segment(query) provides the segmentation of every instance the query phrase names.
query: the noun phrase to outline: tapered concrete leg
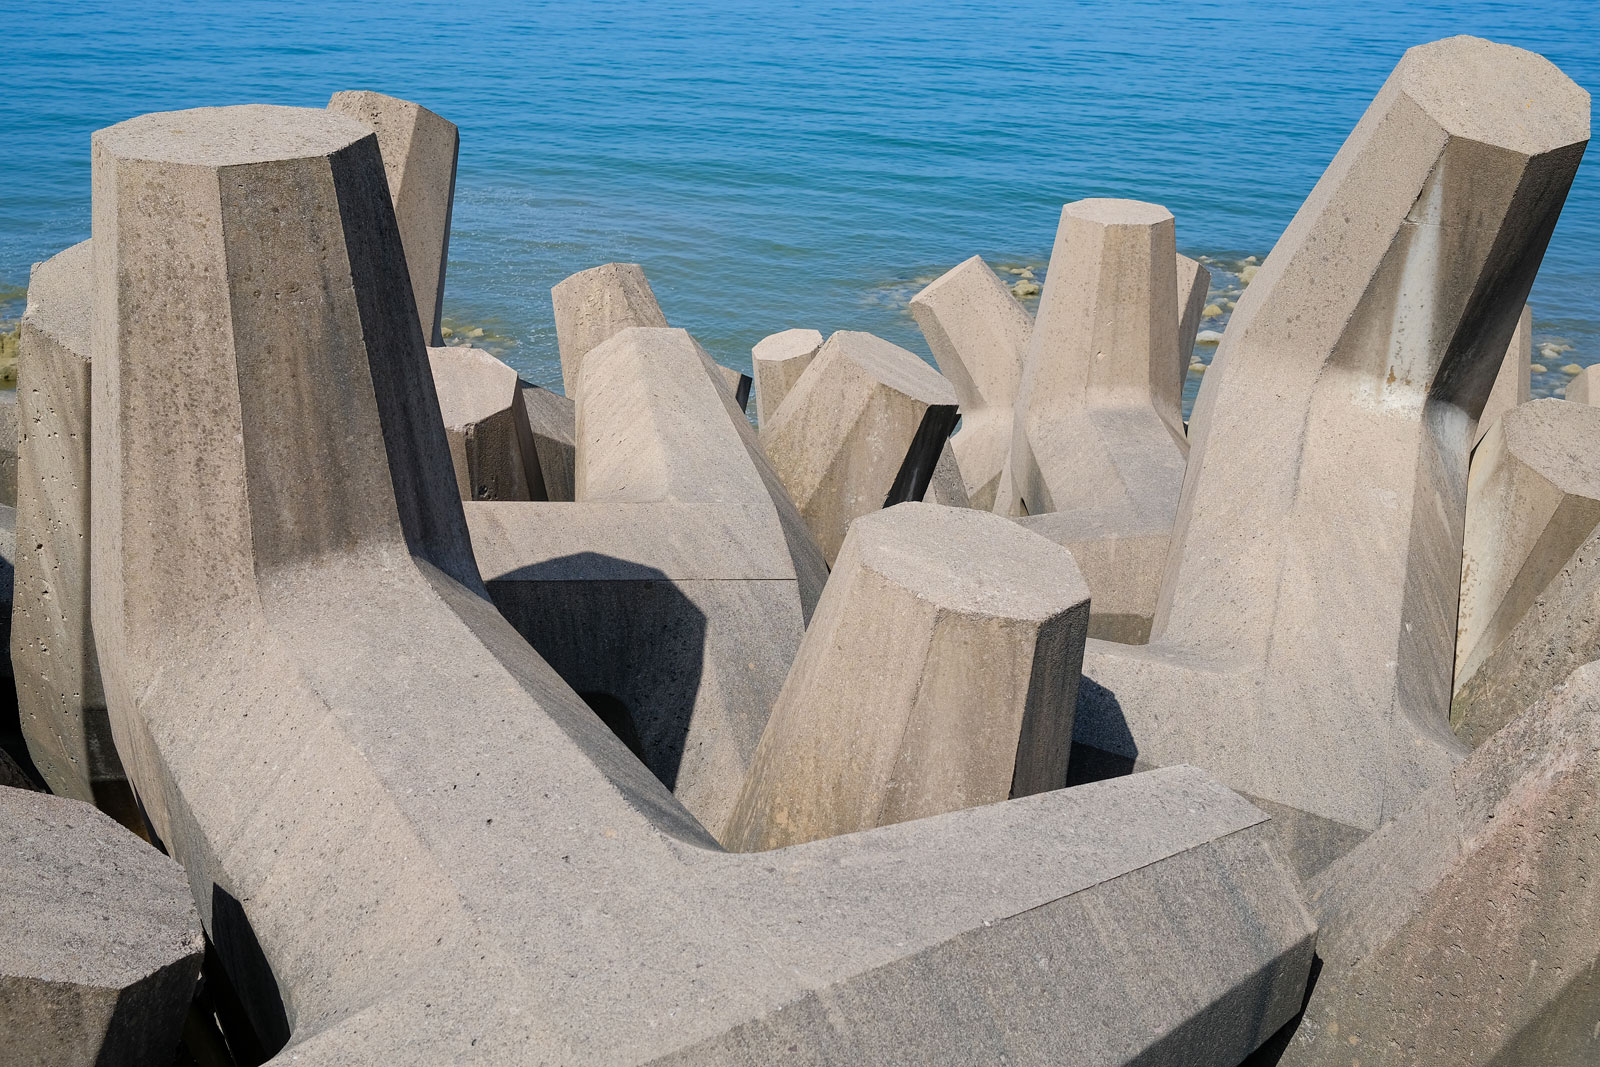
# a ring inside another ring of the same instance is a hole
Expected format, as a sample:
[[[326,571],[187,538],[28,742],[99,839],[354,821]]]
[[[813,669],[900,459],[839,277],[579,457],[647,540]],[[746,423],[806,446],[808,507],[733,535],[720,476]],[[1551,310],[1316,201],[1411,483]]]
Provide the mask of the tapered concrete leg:
[[[1468,454],[1472,438],[1588,135],[1588,96],[1539,55],[1463,36],[1415,48],[1405,55],[1245,293],[1200,392],[1190,425],[1192,454],[1149,647],[1136,651],[1089,641],[1077,720],[1077,742],[1147,764],[1193,763],[1269,804],[1303,872],[1323,866],[1448,775],[1466,751],[1448,729]]]
[[[1557,607],[1550,593],[1600,523],[1600,409],[1547,398],[1519,406],[1501,417],[1475,450],[1468,485],[1452,718],[1457,734],[1470,744],[1480,744],[1528,703],[1484,698],[1504,696],[1507,685],[1525,682],[1525,670],[1509,670],[1506,660],[1497,662],[1491,675],[1484,670],[1537,604],[1542,614]],[[1581,631],[1568,631],[1572,652],[1581,663],[1600,657],[1600,647],[1582,640]]]
[[[966,480],[967,494],[974,507],[990,511],[1011,443],[1013,410],[1034,320],[980,257],[974,256],[947,272],[912,298],[910,307],[942,373],[955,388],[962,415],[962,427],[952,439],[955,457]]]
[[[954,390],[946,380],[914,354],[869,334],[841,330],[829,338],[783,403],[775,423],[761,436],[765,451],[830,564],[839,551],[851,520],[883,508],[925,419],[940,420],[952,414],[957,402]]]
[[[1447,1063],[1473,1067],[1508,1064],[1581,1066],[1600,1060],[1595,1004],[1600,1001],[1600,943],[1592,934],[1600,920],[1600,808],[1594,803],[1593,783],[1600,778],[1600,667],[1588,665],[1496,735],[1402,815],[1307,885],[1321,928],[1318,951],[1324,962],[1306,1013],[1280,1061],[1283,1067],[1346,1067],[1351,1061]]]
[[[460,346],[429,348],[428,356],[458,484],[463,500],[527,500],[545,496],[539,464],[525,462],[524,447],[532,438],[525,430],[526,420],[518,417],[520,382],[514,369],[485,352]],[[538,481],[537,495],[532,483]]]
[[[104,815],[77,801],[0,786],[0,1031],[4,1062],[10,1067],[136,1067],[170,1063],[177,1053],[182,1026],[199,974],[204,941],[182,869]]]
[[[1524,306],[1522,313],[1478,422],[1473,444],[1474,450],[1489,429],[1502,415],[1516,407],[1529,401],[1531,394],[1531,364],[1532,342],[1531,308]]]
[[[442,346],[441,319],[460,134],[454,124],[417,104],[371,91],[344,91],[333,94],[327,108],[355,119],[370,127],[377,136],[423,333],[430,345]]]
[[[28,302],[21,326],[18,404],[23,430],[19,451],[17,527],[21,534],[17,553],[10,650],[16,673],[19,714],[32,760],[54,793],[99,805],[128,827],[140,822],[110,731],[89,615],[89,541],[92,246],[84,241],[34,268]]]
[[[1210,272],[1201,263],[1179,253],[1176,257],[1177,271],[1176,290],[1180,314],[1177,338],[1179,360],[1185,374],[1192,354],[1211,284]]]
[[[668,323],[640,265],[627,263],[608,263],[569,276],[551,290],[564,390],[569,396],[574,393],[581,365],[587,353],[622,330],[634,327],[666,327]]]
[[[1294,880],[1268,846],[1263,814],[1195,769],[1179,768],[977,808],[758,856],[728,855],[491,607],[477,575],[375,144],[358,125],[322,111],[245,107],[141,117],[95,135],[93,607],[117,743],[158,833],[185,868],[222,960],[285,1065],[485,1066],[510,1062],[744,1064],[866,1062],[894,1052],[915,1063],[1148,1063],[1179,1054],[1195,1065],[1234,1064],[1289,1017],[1301,1000],[1314,937]],[[308,296],[288,307],[255,282],[269,275]]]
[[[543,487],[543,499],[554,501],[570,501],[574,500],[575,446],[575,407],[571,398],[525,382],[519,382],[517,413],[519,417],[525,457],[531,453],[535,460],[530,465],[530,482]],[[531,468],[538,466],[538,478],[531,477]]]
[[[1172,214],[1157,205],[1121,200],[1086,200],[1065,206],[1051,262],[1071,265],[1048,276],[1016,401],[1008,461],[994,509],[1012,516],[1059,514],[1048,535],[1073,549],[1095,598],[1095,633],[1112,638],[1147,630],[1160,589],[1161,568],[1146,561],[1165,556],[1164,546],[1146,547],[1171,531],[1184,474],[1187,447],[1181,416],[1181,388],[1188,361],[1179,352],[1180,317]]]
[[[752,348],[752,369],[756,397],[758,425],[764,433],[783,401],[823,344],[821,332],[808,329],[790,329],[768,336]]]
[[[760,744],[724,843],[739,851],[767,850],[1065,786],[1078,669],[1088,618],[1088,591],[1068,552],[989,513],[912,502],[855,521]]]
[[[1600,406],[1600,365],[1586,368],[1570,382],[1564,395],[1567,400],[1579,403]]]

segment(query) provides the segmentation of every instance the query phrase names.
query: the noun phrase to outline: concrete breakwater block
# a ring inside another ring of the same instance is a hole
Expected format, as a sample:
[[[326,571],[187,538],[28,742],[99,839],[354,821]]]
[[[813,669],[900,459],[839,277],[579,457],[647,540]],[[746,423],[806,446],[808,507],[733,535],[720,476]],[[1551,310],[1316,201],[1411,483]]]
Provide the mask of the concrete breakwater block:
[[[200,926],[182,869],[105,815],[79,801],[0,786],[0,1059],[10,1067],[141,1067],[172,1062],[200,968],[203,946]]]
[[[1481,743],[1574,668],[1600,657],[1600,647],[1590,622],[1592,549],[1588,547],[1600,524],[1600,409],[1550,398],[1515,407],[1496,422],[1474,452],[1468,485],[1451,719],[1458,736],[1472,745]],[[1541,641],[1533,636],[1556,619],[1561,623]]]
[[[35,266],[20,329],[18,407],[22,431],[19,444],[16,524],[19,534],[10,643],[21,725],[33,762],[53,792],[96,804],[127,826],[139,826],[135,802],[113,742],[90,622],[90,567],[89,563],[93,257],[92,242],[84,241]]]
[[[1181,254],[1176,254],[1176,294],[1178,303],[1179,319],[1177,335],[1178,356],[1187,375],[1187,366],[1192,355],[1210,290],[1211,278],[1209,270],[1199,262]]]
[[[1600,666],[1590,663],[1497,733],[1403,813],[1307,885],[1321,929],[1317,951],[1324,963],[1303,1019],[1279,1062],[1284,1067],[1345,1067],[1351,1062],[1398,1062],[1447,1063],[1471,1067],[1508,1064],[1578,1067],[1600,1061],[1600,1038],[1595,1007],[1600,1000],[1600,942],[1592,934],[1600,923],[1600,805],[1595,804],[1594,783],[1600,780]]]
[[[981,258],[973,256],[941,276],[913,297],[909,306],[941,372],[955,389],[963,424],[951,440],[955,461],[963,476],[972,507],[990,510],[1011,444],[1013,410],[1034,320]]]
[[[573,396],[583,360],[590,351],[622,330],[634,327],[666,328],[668,324],[641,266],[629,263],[609,263],[573,274],[551,289],[564,390]]]
[[[490,354],[464,346],[430,347],[427,355],[462,500],[535,500],[545,496],[541,469],[536,459],[528,461],[534,449],[530,424],[523,407],[523,386],[514,370]]]
[[[1089,608],[1088,590],[1069,553],[993,514],[910,502],[855,521],[768,722],[724,842],[737,851],[771,849],[1064,787],[1073,713]]]
[[[909,466],[925,462],[930,478],[945,439],[923,428],[943,426],[946,437],[957,412],[957,397],[950,383],[913,353],[867,333],[840,331],[831,336],[791,389],[760,439],[767,455],[830,564],[841,548],[850,521],[881,509]],[[920,499],[927,487],[922,488],[904,499]]]
[[[1485,405],[1588,137],[1589,97],[1542,56],[1460,36],[1408,50],[1249,286],[1203,383],[1191,421],[1188,470],[1149,645],[1141,650],[1089,641],[1076,723],[1077,742],[1146,766],[1190,762],[1270,807],[1300,872],[1317,871],[1448,776],[1467,751],[1448,729],[1467,466],[1476,418]]]
[[[764,338],[752,348],[752,369],[756,396],[758,426],[764,433],[771,418],[824,343],[820,331],[808,329],[789,329]]]
[[[531,645],[593,706],[689,811],[713,833],[721,833],[827,574],[820,553],[756,444],[753,432],[718,381],[719,370],[684,330],[635,328],[623,331],[588,354],[577,387],[577,504],[495,504],[469,509],[468,518],[479,566],[495,604]]]
[[[1178,345],[1179,316],[1174,220],[1166,208],[1137,201],[1090,199],[1064,207],[1051,262],[1075,265],[1048,274],[1017,397],[1010,450],[994,510],[1010,516],[1057,514],[1046,535],[1072,549],[1095,599],[1093,634],[1110,639],[1138,640],[1148,633],[1184,475],[1187,446],[1181,415],[1181,391],[1188,360]]]
[[[302,1064],[688,1063],[865,1062],[893,1056],[921,1063],[1236,1063],[1297,1010],[1315,938],[1293,876],[1274,853],[1262,813],[1197,769],[1179,768],[981,807],[753,856],[727,854],[491,607],[474,560],[376,142],[363,126],[325,111],[249,106],[144,116],[99,132],[93,142],[95,273],[92,604],[114,735],[155,831],[183,866],[219,955],[267,1046]],[[588,402],[579,397],[578,491],[627,465],[590,444]],[[702,361],[727,425],[749,429]],[[267,275],[316,295],[307,301],[278,301]]]
[[[542,387],[519,381],[519,403],[515,411],[522,422],[521,435],[525,450],[531,446],[533,461],[527,464],[531,484],[542,487],[542,499],[553,501],[573,501],[575,492],[574,485],[576,457],[575,444],[575,405],[571,398]],[[537,477],[533,473],[533,467],[538,467]]]
[[[406,259],[419,322],[428,345],[442,346],[441,320],[460,133],[454,124],[418,104],[370,91],[343,91],[333,94],[327,109],[357,120],[375,132],[384,163],[386,179]]]

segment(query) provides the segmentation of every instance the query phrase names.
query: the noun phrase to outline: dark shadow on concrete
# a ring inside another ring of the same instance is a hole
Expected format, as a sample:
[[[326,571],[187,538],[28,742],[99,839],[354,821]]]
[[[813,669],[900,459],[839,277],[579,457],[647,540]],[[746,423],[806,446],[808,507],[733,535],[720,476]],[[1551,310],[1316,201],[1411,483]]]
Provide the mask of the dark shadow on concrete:
[[[1079,682],[1075,720],[1075,735],[1066,783],[1069,787],[1126,775],[1134,772],[1138,749],[1115,694],[1085,675]],[[1087,734],[1093,741],[1081,740]],[[1092,732],[1084,728],[1093,724]]]
[[[1300,1011],[1265,1042],[1253,1053],[1241,1062],[1240,1067],[1274,1067],[1278,1064],[1298,1029],[1312,996],[1323,966],[1321,956],[1313,956]]]
[[[954,430],[959,417],[959,409],[953,405],[930,405],[926,410],[884,502],[884,508],[892,507],[900,503],[924,500],[940,455],[946,441]]]
[[[511,572],[487,584],[491,599],[504,617],[640,759],[669,790],[675,786],[690,721],[702,678],[707,617],[661,570],[598,553],[584,551]]]
[[[238,1063],[254,1067],[277,1054],[289,1041],[290,1030],[278,983],[240,902],[220,886],[213,885],[211,934],[207,963],[213,954],[220,967],[202,967],[209,977],[226,975],[226,983],[216,982],[213,993],[218,1009],[218,1017]],[[240,1018],[233,1018],[235,1007]]]

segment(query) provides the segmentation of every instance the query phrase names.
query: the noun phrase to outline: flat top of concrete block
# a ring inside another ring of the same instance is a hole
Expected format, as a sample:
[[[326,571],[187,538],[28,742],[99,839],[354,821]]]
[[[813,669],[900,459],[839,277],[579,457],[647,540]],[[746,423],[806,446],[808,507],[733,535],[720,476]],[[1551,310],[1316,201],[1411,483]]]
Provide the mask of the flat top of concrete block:
[[[428,347],[428,354],[443,421],[446,427],[457,428],[481,421],[510,407],[519,385],[515,370],[487,352],[464,346]]]
[[[0,932],[0,974],[108,988],[122,988],[166,965],[202,951],[202,934],[183,869],[97,810],[80,802],[45,794],[0,787]]]
[[[1508,449],[1523,463],[1535,470],[1564,493],[1600,500],[1600,425],[1600,408],[1570,403],[1554,398],[1545,398],[1517,406],[1502,416],[1502,428]]]
[[[252,104],[153,113],[133,118],[94,133],[94,145],[120,158],[209,167],[244,165],[280,160],[326,156],[373,134],[366,125],[344,114],[318,109]]]
[[[1104,198],[1088,198],[1065,205],[1063,215],[1087,220],[1106,225],[1149,226],[1174,220],[1171,212],[1160,205],[1133,200]]]
[[[854,331],[837,331],[829,338],[826,347],[836,348],[841,356],[860,367],[873,379],[893,389],[928,404],[954,405],[958,402],[952,385],[936,370],[913,353],[869,333]]]
[[[336,92],[331,96],[327,108],[347,114],[374,117],[383,112],[391,113],[406,112],[418,117],[428,116],[455,129],[454,124],[417,103],[370,90],[345,90]]]
[[[25,316],[31,324],[71,352],[88,359],[91,344],[93,253],[91,241],[85,240],[34,266],[29,283]]]
[[[923,288],[910,299],[913,304],[926,303],[937,295],[944,288],[958,287],[961,283],[964,275],[980,270],[987,272],[993,277],[993,272],[980,255],[973,255],[950,269]]]
[[[782,361],[812,354],[823,344],[824,338],[819,331],[812,329],[795,328],[769,335],[756,343],[752,350],[753,359],[760,361]]]
[[[997,514],[912,501],[856,519],[850,527],[863,565],[920,597],[960,612],[1016,618],[1047,619],[1089,599],[1089,588],[1069,551]]]
[[[1410,48],[1395,71],[1402,90],[1441,125],[1456,135],[1534,155],[1589,138],[1589,95],[1546,58],[1530,51],[1469,36],[1458,36]],[[1485,85],[1495,86],[1495,92],[1483,92]]]

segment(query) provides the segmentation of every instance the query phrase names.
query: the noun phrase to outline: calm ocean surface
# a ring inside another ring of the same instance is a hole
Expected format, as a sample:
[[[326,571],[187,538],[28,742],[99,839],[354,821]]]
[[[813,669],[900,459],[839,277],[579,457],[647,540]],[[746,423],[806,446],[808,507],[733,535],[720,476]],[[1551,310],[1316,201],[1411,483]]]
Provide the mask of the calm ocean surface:
[[[0,112],[0,318],[15,319],[31,263],[89,235],[89,133],[140,112],[253,101],[321,107],[335,89],[369,88],[419,101],[460,125],[462,141],[444,315],[459,333],[481,327],[482,340],[534,382],[560,384],[548,288],[569,273],[613,259],[642,262],[671,323],[689,328],[722,363],[748,368],[751,344],[779,328],[866,329],[927,355],[904,304],[922,283],[975,252],[999,269],[1044,266],[1062,203],[1095,195],[1159,201],[1176,214],[1180,250],[1228,263],[1266,254],[1407,45],[1467,32],[1543,52],[1590,92],[1600,89],[1600,1],[1379,3],[975,3],[491,2],[58,2],[10,1],[5,10],[13,91]],[[1534,289],[1536,392],[1557,392],[1569,379],[1559,366],[1600,362],[1600,159],[1582,168]]]

